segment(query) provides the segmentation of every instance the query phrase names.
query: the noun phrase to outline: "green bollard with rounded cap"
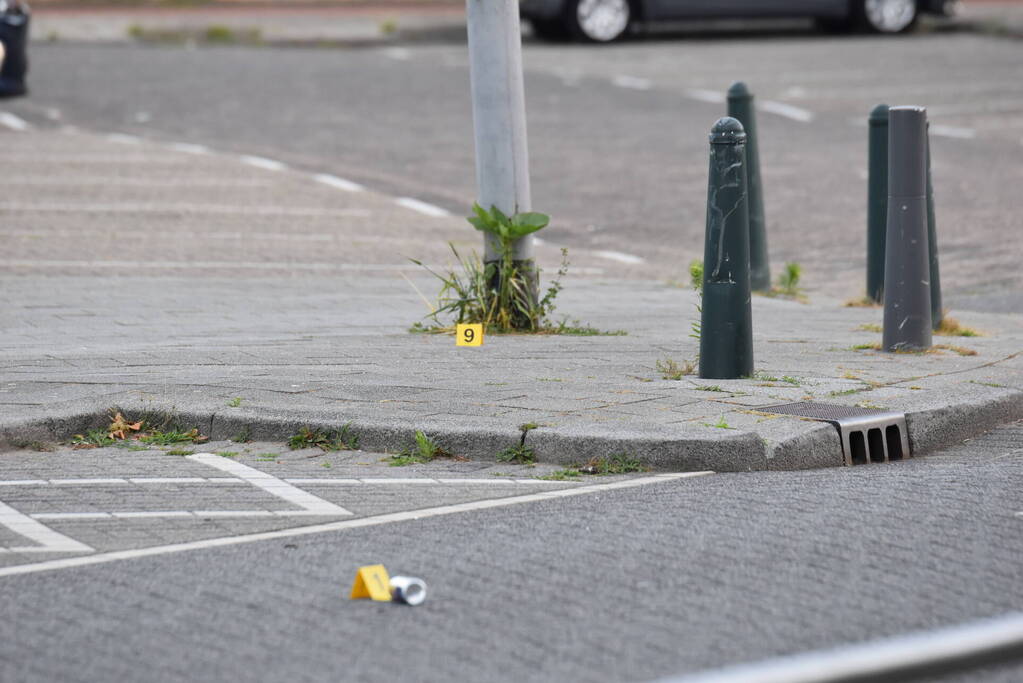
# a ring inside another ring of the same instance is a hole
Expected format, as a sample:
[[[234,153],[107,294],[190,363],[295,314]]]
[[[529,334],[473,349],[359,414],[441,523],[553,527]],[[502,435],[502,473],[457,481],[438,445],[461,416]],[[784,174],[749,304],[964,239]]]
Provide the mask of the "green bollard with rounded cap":
[[[888,147],[889,105],[879,104],[869,114],[868,167],[866,295],[875,302],[881,303],[883,299],[888,193]]]
[[[726,116],[715,123],[710,135],[710,157],[701,323],[699,377],[709,379],[737,379],[753,375],[753,359],[747,179],[745,167],[747,138],[741,122]]]
[[[760,291],[771,290],[771,279],[767,245],[766,225],[759,160],[757,131],[755,119],[754,97],[744,82],[735,82],[729,89],[727,94],[728,116],[736,119],[741,123],[746,134],[746,159],[750,241],[751,286],[753,290]]]

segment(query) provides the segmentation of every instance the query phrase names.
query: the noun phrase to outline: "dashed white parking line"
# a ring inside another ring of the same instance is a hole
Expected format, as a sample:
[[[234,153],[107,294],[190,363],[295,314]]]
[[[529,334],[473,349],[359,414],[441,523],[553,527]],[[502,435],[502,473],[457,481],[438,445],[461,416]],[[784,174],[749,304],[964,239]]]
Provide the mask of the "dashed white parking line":
[[[269,474],[235,461],[214,454],[204,453],[187,456],[188,460],[195,461],[228,473],[253,485],[306,511],[330,515],[352,515],[353,513],[335,504],[313,495]]]
[[[726,102],[726,96],[723,92],[703,89],[686,89],[683,94],[691,99],[709,103],[721,104]]]
[[[211,154],[211,149],[203,145],[179,142],[175,142],[167,144],[167,148],[171,150],[189,154],[198,155]]]
[[[329,174],[317,174],[312,177],[317,182],[338,189],[349,192],[361,192],[365,190],[364,186],[342,178]]]
[[[0,125],[17,132],[26,132],[32,127],[25,121],[19,117],[8,112],[0,112]]]
[[[282,171],[288,168],[286,165],[279,161],[263,157],[250,155],[243,155],[238,158],[243,163],[258,168],[271,171]]]
[[[598,257],[630,265],[637,265],[645,263],[645,259],[638,256],[616,251],[597,251],[593,254]]]
[[[209,480],[201,477],[141,477],[139,478],[131,478],[127,480],[133,484],[181,484],[204,483]]]
[[[958,127],[938,124],[931,124],[929,130],[933,135],[958,139],[973,139],[976,135],[976,131],[971,128]]]
[[[395,198],[395,203],[411,210],[433,217],[447,217],[451,215],[447,210],[437,206],[417,199],[406,197]]]
[[[814,113],[805,109],[784,103],[771,100],[764,100],[757,103],[757,108],[765,112],[775,114],[793,120],[800,122],[807,123],[811,122],[815,117]]]
[[[612,78],[612,84],[617,87],[642,91],[646,91],[652,89],[652,83],[649,79],[624,75],[620,75]]]
[[[0,552],[14,552],[18,553],[33,552],[93,552],[93,548],[57,532],[5,504],[0,501],[0,525],[4,526],[18,534],[27,538],[39,545],[0,549]]]
[[[120,478],[80,478],[78,479],[53,479],[49,480],[49,484],[58,486],[67,485],[91,485],[114,484],[127,484],[127,480]]]
[[[714,474],[708,471],[700,472],[662,474],[610,483],[563,489],[558,491],[501,498],[403,512],[391,513],[358,519],[346,520],[280,530],[130,550],[99,553],[92,555],[0,568],[0,577],[62,569],[197,550],[208,549],[268,540],[370,527],[405,521],[425,519],[464,512],[498,508],[521,504],[660,483],[686,478]]]
[[[48,480],[12,480],[8,481],[0,481],[0,486],[35,486],[48,484]]]
[[[115,143],[137,145],[141,143],[141,139],[135,136],[116,133],[112,134],[109,134],[105,136],[107,140]]]

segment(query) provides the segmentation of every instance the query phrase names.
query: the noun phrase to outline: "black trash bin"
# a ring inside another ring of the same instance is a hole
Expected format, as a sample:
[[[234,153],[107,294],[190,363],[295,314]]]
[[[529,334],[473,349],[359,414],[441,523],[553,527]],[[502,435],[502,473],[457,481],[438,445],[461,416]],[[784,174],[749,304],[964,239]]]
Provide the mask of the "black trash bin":
[[[3,60],[0,66],[0,97],[9,97],[27,94],[25,78],[28,68],[27,48],[30,13],[28,5],[22,0],[0,0],[0,43],[3,47]]]

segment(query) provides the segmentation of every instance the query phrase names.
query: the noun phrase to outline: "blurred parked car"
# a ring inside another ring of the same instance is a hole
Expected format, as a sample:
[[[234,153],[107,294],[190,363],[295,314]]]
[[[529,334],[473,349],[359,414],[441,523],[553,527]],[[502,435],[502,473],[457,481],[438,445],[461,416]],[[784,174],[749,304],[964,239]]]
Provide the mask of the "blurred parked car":
[[[27,94],[25,79],[28,66],[27,52],[28,32],[30,17],[29,6],[22,0],[0,0],[0,61],[0,97],[9,97]]]
[[[894,34],[911,30],[921,13],[953,15],[958,4],[957,0],[520,0],[521,14],[531,23],[537,37],[553,40],[575,39],[593,42],[610,42],[625,36],[633,24],[699,19],[748,18],[815,18],[822,27],[829,29],[859,29],[877,33]]]

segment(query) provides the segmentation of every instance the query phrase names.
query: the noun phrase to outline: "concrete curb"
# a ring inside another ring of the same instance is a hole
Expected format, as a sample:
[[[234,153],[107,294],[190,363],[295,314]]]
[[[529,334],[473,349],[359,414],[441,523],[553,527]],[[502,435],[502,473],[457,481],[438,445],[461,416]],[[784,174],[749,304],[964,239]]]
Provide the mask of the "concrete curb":
[[[541,426],[527,433],[526,444],[532,447],[541,462],[576,466],[590,459],[625,453],[660,471],[720,471],[795,470],[842,466],[844,461],[836,429],[826,423],[787,416],[762,424],[756,431],[723,430],[699,426],[680,428],[644,423],[630,423],[626,428],[600,423],[573,424],[555,428]],[[362,450],[395,453],[411,445],[415,429],[422,430],[453,454],[492,462],[501,450],[519,444],[522,435],[517,426],[495,426],[492,420],[452,419],[388,420],[346,419],[341,412],[311,411],[282,411],[271,414],[239,408],[228,413],[223,410],[184,409],[141,402],[116,406],[132,419],[154,412],[172,416],[175,423],[187,428],[195,427],[214,440],[239,439],[285,441],[302,427],[334,431],[349,423]],[[905,409],[913,456],[919,456],[970,438],[1005,423],[1023,419],[1023,391],[990,387],[958,403],[942,403],[931,396]],[[0,447],[22,448],[35,442],[64,442],[76,434],[107,426],[112,406],[101,406],[95,401],[78,401],[48,408],[48,417],[19,419],[0,423]]]

